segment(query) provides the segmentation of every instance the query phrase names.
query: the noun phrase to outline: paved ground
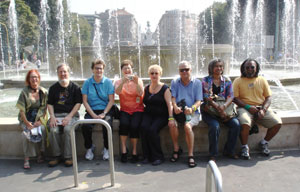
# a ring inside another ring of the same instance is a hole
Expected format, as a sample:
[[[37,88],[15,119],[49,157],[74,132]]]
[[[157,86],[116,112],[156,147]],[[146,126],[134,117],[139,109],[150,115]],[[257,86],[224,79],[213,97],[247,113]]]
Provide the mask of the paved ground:
[[[23,160],[0,159],[0,191],[20,191],[24,192],[45,191],[96,191],[149,192],[155,191],[174,192],[205,191],[206,157],[197,157],[198,167],[191,169],[186,166],[186,158],[182,157],[179,162],[175,163],[166,162],[160,166],[156,166],[139,164],[121,164],[116,157],[115,164],[115,180],[116,184],[114,188],[108,187],[110,184],[109,163],[98,159],[91,161],[79,160],[79,188],[74,188],[73,168],[65,168],[62,164],[54,168],[48,168],[46,164],[37,164],[32,161],[31,166],[31,170],[24,170],[22,167]],[[223,179],[223,191],[228,192],[295,192],[300,191],[300,150],[282,151],[273,152],[271,156],[267,158],[257,154],[252,155],[252,159],[248,161],[244,160],[233,160],[222,157],[218,159],[217,164],[221,172]]]

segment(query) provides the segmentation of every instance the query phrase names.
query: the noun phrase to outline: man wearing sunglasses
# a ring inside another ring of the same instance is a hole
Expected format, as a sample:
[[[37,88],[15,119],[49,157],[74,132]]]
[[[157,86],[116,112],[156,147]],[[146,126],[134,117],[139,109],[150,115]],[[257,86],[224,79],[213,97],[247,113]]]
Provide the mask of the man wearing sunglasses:
[[[234,97],[234,101],[238,106],[237,113],[238,111],[238,118],[242,127],[240,134],[241,142],[242,146],[241,155],[242,158],[247,160],[250,159],[248,143],[248,138],[250,127],[254,126],[254,122],[262,125],[268,129],[265,137],[260,141],[259,146],[261,151],[264,155],[269,156],[270,152],[268,148],[268,143],[278,132],[281,126],[282,122],[280,118],[269,107],[271,103],[271,91],[268,83],[264,77],[258,75],[260,69],[260,65],[256,60],[252,59],[246,59],[242,64],[240,69],[241,73],[241,77],[235,79],[233,85]]]
[[[200,115],[199,107],[203,99],[202,90],[202,85],[200,79],[192,78],[191,73],[191,64],[186,61],[182,61],[179,65],[179,72],[180,78],[172,81],[171,84],[172,102],[174,113],[176,116],[182,112],[185,116],[183,122],[180,122],[179,119],[176,119],[177,122],[172,124],[169,128],[170,128],[170,133],[173,143],[174,151],[170,160],[171,162],[175,162],[179,159],[179,155],[182,153],[182,149],[178,146],[178,135],[179,135],[177,123],[179,123],[182,123],[184,127],[185,133],[186,142],[188,147],[188,166],[192,168],[197,165],[194,159],[193,153],[194,143],[194,134],[192,128],[198,124]],[[173,120],[174,118],[170,116],[169,120]],[[185,107],[182,106],[183,101]]]

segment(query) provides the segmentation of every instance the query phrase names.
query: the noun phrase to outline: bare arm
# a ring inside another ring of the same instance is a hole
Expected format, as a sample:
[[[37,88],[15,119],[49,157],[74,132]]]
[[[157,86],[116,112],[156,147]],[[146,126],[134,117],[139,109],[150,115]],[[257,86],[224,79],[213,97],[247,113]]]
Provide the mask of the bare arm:
[[[88,103],[87,99],[87,95],[83,94],[82,96],[83,104],[86,109],[86,111],[87,111],[89,115],[91,115],[92,118],[97,119],[98,117],[93,111]]]
[[[181,108],[177,106],[176,102],[176,98],[174,97],[171,98],[173,108],[175,113],[176,114],[177,114],[181,113],[183,109],[181,109]]]
[[[196,109],[201,105],[201,101],[200,100],[196,101],[193,105],[195,107],[186,107],[184,111],[185,114],[189,115],[193,113],[193,109],[191,108],[196,108]]]
[[[34,127],[31,122],[28,121],[26,117],[25,112],[24,112],[20,110],[20,113],[22,121],[23,121],[28,129],[32,129]]]
[[[242,101],[242,100],[237,97],[235,97],[233,101],[235,104],[242,108],[246,108],[245,107],[247,104]],[[249,106],[251,107],[247,110],[252,114],[253,114],[253,115],[259,111],[255,106]]]
[[[69,114],[62,120],[62,125],[64,126],[68,125],[71,120],[76,113],[77,113],[81,106],[81,103],[76,103],[78,104],[75,104],[73,108]]]
[[[57,122],[54,114],[54,110],[53,105],[48,104],[47,106],[50,116],[50,127],[52,128],[56,126],[57,126]]]
[[[175,120],[173,116],[173,106],[172,104],[171,93],[169,89],[167,89],[164,94],[164,97],[167,104],[169,116],[168,121],[168,125],[169,127],[173,127],[177,124],[175,124]]]

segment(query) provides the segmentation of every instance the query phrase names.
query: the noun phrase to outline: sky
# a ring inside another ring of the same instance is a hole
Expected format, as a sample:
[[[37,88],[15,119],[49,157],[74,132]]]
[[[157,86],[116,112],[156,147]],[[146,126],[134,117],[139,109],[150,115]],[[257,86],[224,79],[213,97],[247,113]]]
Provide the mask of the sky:
[[[189,10],[190,13],[198,14],[212,4],[214,0],[149,0],[148,1],[142,0],[69,0],[70,6],[72,12],[76,12],[80,14],[91,14],[103,12],[107,9],[120,9],[125,8],[126,10],[134,15],[142,30],[146,28],[147,21],[150,21],[151,30],[154,31],[161,17],[165,12],[167,10],[179,9],[184,10]],[[215,0],[216,1],[226,1],[224,0]]]

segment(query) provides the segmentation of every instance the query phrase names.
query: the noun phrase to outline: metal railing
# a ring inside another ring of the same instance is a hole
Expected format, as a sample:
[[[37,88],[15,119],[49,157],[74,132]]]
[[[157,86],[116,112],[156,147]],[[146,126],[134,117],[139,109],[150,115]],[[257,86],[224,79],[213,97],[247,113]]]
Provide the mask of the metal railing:
[[[77,159],[76,148],[75,133],[75,129],[77,125],[82,124],[102,124],[107,130],[108,137],[109,151],[109,158],[110,170],[111,186],[114,186],[115,184],[115,179],[114,160],[113,151],[112,134],[112,130],[109,124],[105,121],[101,119],[86,119],[82,120],[79,120],[75,122],[72,126],[70,131],[71,137],[72,155],[73,161],[73,165],[74,179],[75,187],[78,187],[78,170]]]
[[[222,176],[215,162],[211,160],[208,163],[206,171],[206,192],[211,192],[212,190],[212,177],[214,177],[215,189],[215,191],[220,192],[222,192]]]

